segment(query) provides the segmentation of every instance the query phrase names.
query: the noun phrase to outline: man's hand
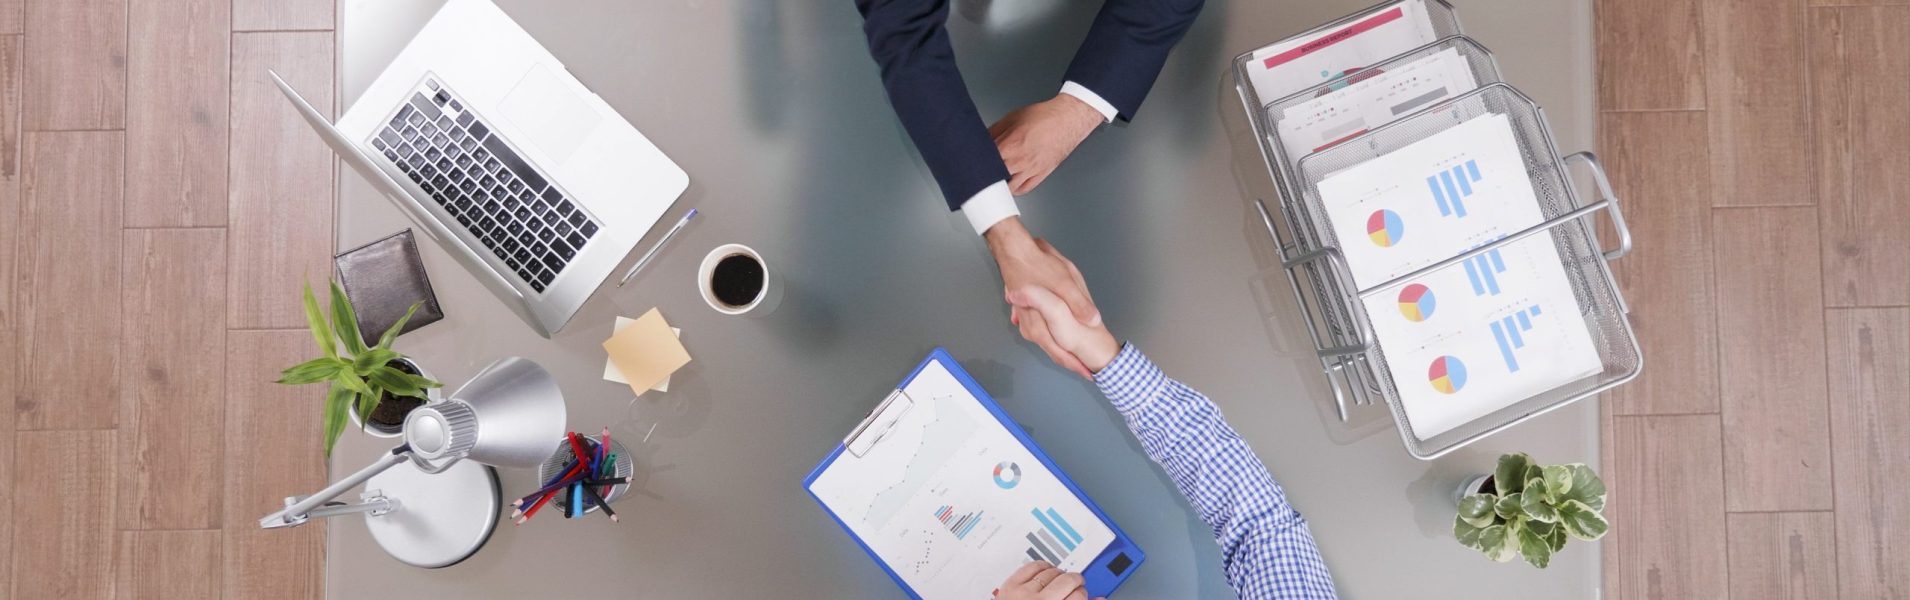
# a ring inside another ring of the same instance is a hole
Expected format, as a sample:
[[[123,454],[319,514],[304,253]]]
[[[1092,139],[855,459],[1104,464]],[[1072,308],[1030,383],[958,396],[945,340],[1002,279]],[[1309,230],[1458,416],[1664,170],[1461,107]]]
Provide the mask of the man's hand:
[[[1086,326],[1099,326],[1100,317],[1079,271],[1071,262],[1043,240],[1033,238],[1022,225],[1018,217],[1011,217],[996,224],[984,234],[1001,271],[1006,291],[1032,287],[1044,289],[1069,307],[1073,319]],[[1010,320],[1023,327],[1021,331],[1025,339],[1038,345],[1058,364],[1085,377],[1092,377],[1091,372],[1070,354],[1056,345],[1048,333],[1048,327],[1027,325],[1032,321],[1040,320],[1040,315],[1029,309],[1017,309]]]
[[[1078,574],[1066,573],[1045,562],[1029,562],[1015,572],[999,587],[995,596],[997,600],[1087,600],[1084,577]]]
[[[1013,111],[991,126],[989,131],[1010,174],[1009,187],[1015,196],[1026,194],[1042,183],[1104,119],[1103,114],[1078,98],[1064,93],[1043,101]]]
[[[1091,372],[1099,373],[1120,353],[1120,344],[1104,325],[1085,325],[1071,318],[1068,306],[1053,294],[1039,287],[1029,286],[1008,291],[1006,298],[1017,310],[1018,323],[1023,329],[1025,338],[1030,327],[1045,328],[1053,342],[1064,351],[1072,355]]]

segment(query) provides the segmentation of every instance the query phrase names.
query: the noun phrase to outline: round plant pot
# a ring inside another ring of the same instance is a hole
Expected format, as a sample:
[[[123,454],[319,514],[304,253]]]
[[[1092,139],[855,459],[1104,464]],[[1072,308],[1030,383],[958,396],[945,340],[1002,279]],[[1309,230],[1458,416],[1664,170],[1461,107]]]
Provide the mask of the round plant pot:
[[[1490,493],[1494,490],[1494,477],[1490,474],[1482,474],[1467,478],[1458,488],[1454,489],[1453,500],[1456,507],[1465,496],[1477,494]]]
[[[396,438],[402,435],[404,418],[412,410],[439,397],[437,389],[427,390],[427,399],[423,400],[407,397],[400,397],[387,394],[381,399],[379,408],[373,410],[373,418],[368,424],[359,413],[355,404],[349,406],[349,416],[353,424],[366,433],[375,437],[386,438]],[[433,377],[414,361],[407,358],[400,358],[388,364],[408,373],[428,378]],[[386,423],[387,418],[393,422]]]

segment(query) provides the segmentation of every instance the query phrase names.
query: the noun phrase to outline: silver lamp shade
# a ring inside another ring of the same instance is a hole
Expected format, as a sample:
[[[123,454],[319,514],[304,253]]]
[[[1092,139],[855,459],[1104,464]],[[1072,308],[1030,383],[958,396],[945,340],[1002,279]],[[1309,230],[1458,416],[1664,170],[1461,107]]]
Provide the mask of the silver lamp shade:
[[[556,440],[564,436],[567,420],[565,403],[555,379],[541,366],[523,358],[509,357],[493,363],[445,399],[413,410],[406,418],[404,436],[420,469],[433,473],[463,459],[496,466],[535,467],[548,457]]]

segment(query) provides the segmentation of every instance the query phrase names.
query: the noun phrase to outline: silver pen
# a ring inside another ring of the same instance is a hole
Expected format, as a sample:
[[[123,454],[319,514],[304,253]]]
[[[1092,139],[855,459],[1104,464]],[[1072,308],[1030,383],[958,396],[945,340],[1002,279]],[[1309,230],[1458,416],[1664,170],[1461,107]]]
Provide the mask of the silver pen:
[[[698,210],[693,208],[686,214],[647,252],[624,274],[617,286],[621,287],[626,284],[642,269],[698,214]]]

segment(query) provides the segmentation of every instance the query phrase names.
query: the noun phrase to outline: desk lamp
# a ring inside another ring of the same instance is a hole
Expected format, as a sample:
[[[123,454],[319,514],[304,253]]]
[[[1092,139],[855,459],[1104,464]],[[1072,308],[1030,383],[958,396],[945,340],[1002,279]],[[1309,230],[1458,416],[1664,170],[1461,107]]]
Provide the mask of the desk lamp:
[[[363,513],[374,540],[394,558],[417,567],[438,568],[453,565],[478,552],[498,523],[501,506],[500,490],[493,466],[535,467],[548,457],[566,429],[566,412],[560,389],[546,369],[527,359],[511,357],[494,362],[446,399],[434,401],[411,411],[404,420],[402,443],[370,465],[308,496],[287,497],[284,509],[259,520],[262,529],[301,526],[311,518]],[[346,505],[329,501],[364,483],[361,503]],[[415,469],[391,469],[409,460]]]

